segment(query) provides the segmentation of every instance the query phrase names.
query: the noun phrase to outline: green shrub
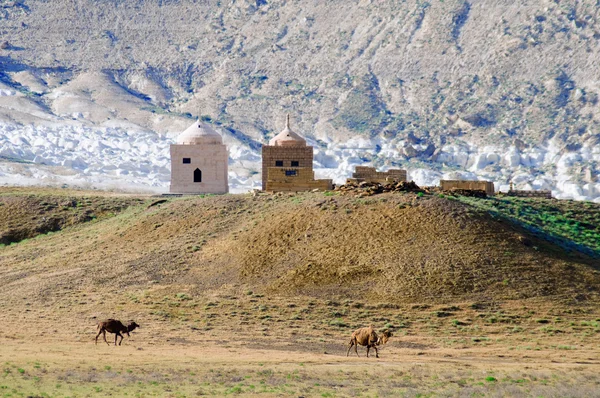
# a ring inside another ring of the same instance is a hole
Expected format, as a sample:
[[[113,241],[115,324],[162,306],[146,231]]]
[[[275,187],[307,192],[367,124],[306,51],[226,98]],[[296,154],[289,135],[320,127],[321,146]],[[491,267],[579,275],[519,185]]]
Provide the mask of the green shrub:
[[[341,328],[349,326],[340,318],[338,318],[331,320],[328,325],[340,327]]]

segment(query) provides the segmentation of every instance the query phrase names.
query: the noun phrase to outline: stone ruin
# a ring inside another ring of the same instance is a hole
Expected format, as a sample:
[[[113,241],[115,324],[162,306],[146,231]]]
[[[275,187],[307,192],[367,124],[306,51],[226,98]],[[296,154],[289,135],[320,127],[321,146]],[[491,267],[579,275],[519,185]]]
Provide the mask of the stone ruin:
[[[355,182],[359,183],[363,182],[372,183],[379,183],[383,184],[395,182],[407,182],[407,171],[399,169],[391,169],[386,172],[378,172],[374,167],[356,166],[355,171],[352,175],[352,178],[347,180],[347,182]]]
[[[466,196],[491,196],[495,195],[495,191],[493,182],[487,181],[459,180],[440,180],[441,191],[451,193],[462,194]]]
[[[509,191],[504,195],[514,197],[539,198],[552,199],[552,192],[549,190],[515,190],[512,182],[511,181]]]

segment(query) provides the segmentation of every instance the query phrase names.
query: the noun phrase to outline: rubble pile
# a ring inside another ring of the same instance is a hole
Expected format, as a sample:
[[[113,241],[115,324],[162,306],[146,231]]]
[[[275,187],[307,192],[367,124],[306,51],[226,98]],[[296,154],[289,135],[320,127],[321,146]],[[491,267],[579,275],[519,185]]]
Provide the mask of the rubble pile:
[[[346,184],[335,186],[334,191],[340,192],[343,195],[351,195],[353,194],[358,197],[362,197],[391,192],[427,192],[422,189],[413,181],[407,182],[401,181],[403,182],[392,182],[384,184],[368,182],[347,182]]]

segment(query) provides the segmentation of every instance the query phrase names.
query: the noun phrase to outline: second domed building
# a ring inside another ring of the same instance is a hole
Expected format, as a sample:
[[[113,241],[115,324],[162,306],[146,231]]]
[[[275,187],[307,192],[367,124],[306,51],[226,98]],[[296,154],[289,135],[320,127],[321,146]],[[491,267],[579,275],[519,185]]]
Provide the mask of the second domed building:
[[[275,192],[282,191],[306,191],[315,189],[328,190],[332,189],[332,180],[315,180],[313,168],[313,147],[306,144],[306,140],[292,130],[290,126],[290,118],[287,114],[285,129],[271,139],[268,145],[262,146],[262,190]]]

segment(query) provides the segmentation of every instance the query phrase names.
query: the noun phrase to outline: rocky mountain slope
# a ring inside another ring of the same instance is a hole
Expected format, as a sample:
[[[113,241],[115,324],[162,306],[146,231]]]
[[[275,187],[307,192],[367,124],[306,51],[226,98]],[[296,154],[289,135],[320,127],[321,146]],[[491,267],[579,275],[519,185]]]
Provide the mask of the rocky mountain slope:
[[[318,148],[316,156],[318,174],[342,180],[356,164],[370,163],[379,167],[404,166],[419,183],[435,183],[442,177],[489,178],[505,189],[511,179],[518,187],[552,189],[559,198],[600,199],[598,111],[600,30],[598,3],[569,1],[406,1],[401,3],[360,0],[355,2],[247,1],[129,1],[125,2],[4,0],[0,4],[0,121],[0,156],[73,169],[77,181],[94,179],[94,168],[70,165],[72,150],[53,142],[44,146],[18,142],[25,125],[46,126],[60,136],[65,131],[91,131],[101,142],[106,135],[143,131],[155,134],[160,144],[153,155],[165,150],[173,134],[180,131],[198,114],[221,129],[232,150],[232,180],[241,190],[257,184],[259,146],[281,129],[285,113],[292,113],[296,129]],[[150,158],[143,154],[107,142],[108,150],[98,155],[115,169],[100,171],[101,177],[164,188],[169,170],[145,172],[141,179],[122,177],[136,169],[110,161],[114,153]],[[6,166],[1,169],[7,182],[12,173]]]

